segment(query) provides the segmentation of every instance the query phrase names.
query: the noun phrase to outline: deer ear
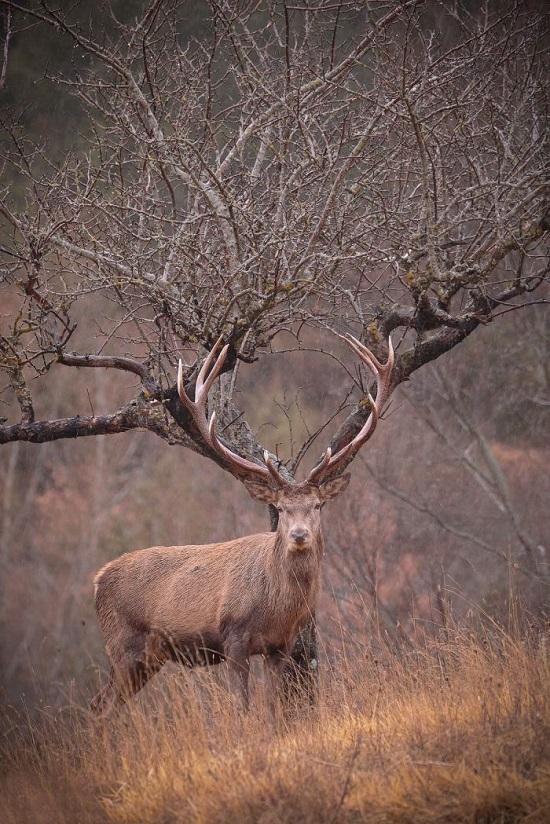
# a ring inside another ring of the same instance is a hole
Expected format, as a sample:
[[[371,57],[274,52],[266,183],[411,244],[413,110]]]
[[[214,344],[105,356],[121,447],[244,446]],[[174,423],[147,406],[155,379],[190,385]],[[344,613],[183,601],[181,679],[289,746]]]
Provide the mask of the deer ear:
[[[321,502],[324,502],[335,497],[345,490],[347,487],[351,478],[351,474],[347,473],[340,476],[321,485],[319,490]]]
[[[251,480],[245,480],[244,484],[251,497],[253,498],[269,504],[275,504],[278,496],[276,490],[274,490],[266,484]]]

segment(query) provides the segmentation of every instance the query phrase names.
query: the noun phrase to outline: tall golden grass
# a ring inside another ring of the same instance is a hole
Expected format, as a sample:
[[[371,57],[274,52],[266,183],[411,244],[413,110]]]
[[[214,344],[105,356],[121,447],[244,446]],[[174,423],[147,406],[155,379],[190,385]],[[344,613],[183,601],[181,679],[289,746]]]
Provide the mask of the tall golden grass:
[[[162,675],[112,721],[97,723],[75,705],[58,714],[45,711],[40,721],[13,720],[3,739],[0,807],[4,824],[85,824],[104,821],[119,824],[169,824],[183,822],[384,822],[433,822],[489,824],[493,822],[550,822],[550,657],[542,635],[528,641],[493,629],[489,632],[452,632],[408,650],[390,652],[377,659],[358,649],[349,650],[337,663],[324,665],[316,708],[272,723],[265,710],[260,680],[251,712],[244,716],[232,704],[214,672]]]

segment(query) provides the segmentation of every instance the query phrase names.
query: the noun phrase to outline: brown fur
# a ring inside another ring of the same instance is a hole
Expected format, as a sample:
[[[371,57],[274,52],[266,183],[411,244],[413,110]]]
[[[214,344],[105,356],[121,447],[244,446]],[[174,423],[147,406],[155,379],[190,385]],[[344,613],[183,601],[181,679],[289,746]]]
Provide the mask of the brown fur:
[[[246,706],[248,698],[248,668],[250,655],[265,655],[270,675],[278,677],[284,657],[290,653],[297,634],[313,613],[319,585],[323,543],[319,510],[324,500],[337,494],[348,484],[347,475],[322,486],[290,487],[276,492],[260,484],[246,483],[253,496],[277,506],[280,512],[277,532],[252,535],[223,543],[194,546],[154,547],[125,554],[104,566],[95,577],[95,601],[99,621],[111,663],[111,678],[91,704],[96,711],[107,712],[136,692],[170,659],[190,666],[227,661],[230,680]]]

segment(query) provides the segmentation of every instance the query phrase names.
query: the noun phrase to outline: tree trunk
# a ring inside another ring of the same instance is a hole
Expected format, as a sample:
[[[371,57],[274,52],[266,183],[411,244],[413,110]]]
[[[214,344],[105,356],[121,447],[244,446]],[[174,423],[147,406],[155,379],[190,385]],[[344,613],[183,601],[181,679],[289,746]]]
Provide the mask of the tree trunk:
[[[315,621],[315,616],[312,616],[311,620],[306,624],[297,637],[290,659],[284,670],[284,691],[283,698],[288,708],[294,708],[298,711],[305,706],[312,706],[316,700],[318,684],[318,670],[317,641]],[[272,531],[276,531],[278,523],[278,513],[276,508],[270,504],[269,508],[270,526]]]

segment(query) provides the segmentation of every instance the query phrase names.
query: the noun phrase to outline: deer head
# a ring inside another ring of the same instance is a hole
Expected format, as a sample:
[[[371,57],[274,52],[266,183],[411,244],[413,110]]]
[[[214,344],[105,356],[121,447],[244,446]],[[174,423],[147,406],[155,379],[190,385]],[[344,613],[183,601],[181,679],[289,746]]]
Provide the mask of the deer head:
[[[285,483],[285,485],[275,489],[258,481],[250,480],[243,482],[252,497],[275,507],[278,513],[278,530],[290,552],[298,553],[308,551],[320,542],[321,527],[320,514],[324,503],[344,491],[350,481],[350,475],[346,474],[320,485],[308,483],[296,484]]]

